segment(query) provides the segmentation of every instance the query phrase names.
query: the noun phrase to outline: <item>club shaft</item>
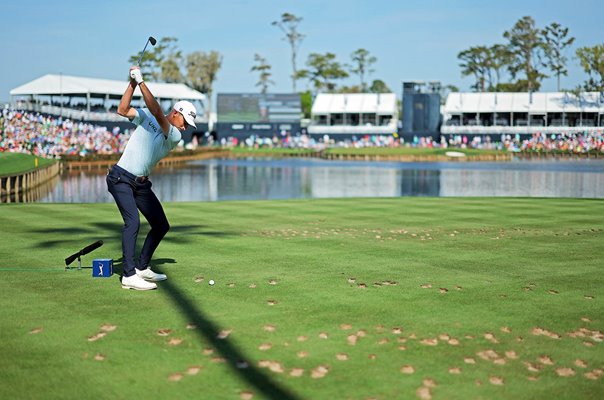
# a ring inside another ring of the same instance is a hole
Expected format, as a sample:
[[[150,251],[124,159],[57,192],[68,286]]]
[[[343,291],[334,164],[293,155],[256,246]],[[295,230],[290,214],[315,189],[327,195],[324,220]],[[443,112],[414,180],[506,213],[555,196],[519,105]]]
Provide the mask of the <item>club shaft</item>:
[[[139,67],[142,60],[144,54],[147,46],[149,42],[149,39],[148,39],[144,47],[140,57],[138,61],[138,64],[137,64]]]

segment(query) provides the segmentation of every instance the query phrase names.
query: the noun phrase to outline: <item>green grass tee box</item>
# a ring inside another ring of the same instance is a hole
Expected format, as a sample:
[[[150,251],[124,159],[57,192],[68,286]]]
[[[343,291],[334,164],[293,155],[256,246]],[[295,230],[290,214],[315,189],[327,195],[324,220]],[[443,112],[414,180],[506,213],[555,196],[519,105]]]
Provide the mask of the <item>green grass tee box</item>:
[[[115,204],[17,204],[0,206],[0,398],[43,398],[252,399],[600,399],[604,397],[604,262],[604,200],[495,198],[399,198],[395,199],[341,199],[196,203],[167,203],[164,207],[172,228],[155,253],[153,268],[169,276],[154,292],[121,290],[118,278],[121,262],[121,219]],[[91,278],[91,269],[63,271],[65,257],[99,239],[106,244],[81,259],[86,267],[96,258],[113,258],[118,273],[109,279]],[[143,222],[138,247],[149,228]]]

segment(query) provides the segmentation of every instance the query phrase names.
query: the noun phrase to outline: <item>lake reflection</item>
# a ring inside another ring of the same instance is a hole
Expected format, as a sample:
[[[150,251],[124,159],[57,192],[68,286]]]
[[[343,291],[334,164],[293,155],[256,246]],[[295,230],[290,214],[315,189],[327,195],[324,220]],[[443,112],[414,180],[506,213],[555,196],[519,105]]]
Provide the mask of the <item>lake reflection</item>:
[[[154,191],[162,201],[198,201],[346,197],[451,196],[507,196],[604,198],[604,160],[550,161],[519,161],[495,163],[462,162],[440,163],[362,162],[331,161],[312,159],[282,159],[220,159],[196,161],[182,167],[155,169],[151,176]],[[104,173],[84,171],[64,173],[57,184],[44,196],[40,197],[39,202],[113,202],[112,196],[107,192]]]

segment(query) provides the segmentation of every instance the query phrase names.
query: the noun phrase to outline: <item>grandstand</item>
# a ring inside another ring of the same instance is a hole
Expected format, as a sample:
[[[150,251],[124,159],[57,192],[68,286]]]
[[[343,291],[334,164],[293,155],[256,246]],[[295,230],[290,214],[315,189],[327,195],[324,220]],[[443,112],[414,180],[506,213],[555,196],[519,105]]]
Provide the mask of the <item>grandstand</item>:
[[[116,122],[123,122],[124,118],[116,114],[117,106],[126,88],[127,80],[112,80],[71,76],[59,74],[48,74],[10,90],[11,102],[15,108],[69,118],[73,120],[91,122],[100,125],[112,126]],[[205,95],[182,84],[154,83],[149,81],[148,86],[167,113],[173,103],[179,100],[189,100],[196,105],[198,112],[196,123],[199,127],[207,127],[208,122],[205,110],[206,99]],[[132,105],[136,107],[144,105],[140,91],[137,87],[134,94]]]
[[[348,94],[322,94],[317,95],[313,103],[311,113],[311,122],[307,129],[310,136],[322,136],[327,135],[336,140],[353,136],[378,135],[392,135],[398,132],[398,116],[396,98],[395,94],[391,93],[374,94],[370,93]]]
[[[602,132],[604,124],[604,94],[593,92],[582,93],[578,96],[574,94],[565,92],[516,93],[466,93],[456,92],[448,95],[443,111],[443,123],[440,130],[443,135],[528,135],[536,133],[555,134],[569,134],[583,132]]]

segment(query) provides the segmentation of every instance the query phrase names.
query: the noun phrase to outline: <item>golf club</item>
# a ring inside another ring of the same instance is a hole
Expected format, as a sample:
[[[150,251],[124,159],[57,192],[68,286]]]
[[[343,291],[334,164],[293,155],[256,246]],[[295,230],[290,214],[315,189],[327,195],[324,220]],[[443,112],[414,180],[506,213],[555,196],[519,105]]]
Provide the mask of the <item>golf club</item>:
[[[157,42],[155,38],[151,36],[150,35],[142,51],[137,65],[138,65],[139,67],[141,62],[147,46],[149,42],[153,45],[151,46],[155,46],[156,42]]]

